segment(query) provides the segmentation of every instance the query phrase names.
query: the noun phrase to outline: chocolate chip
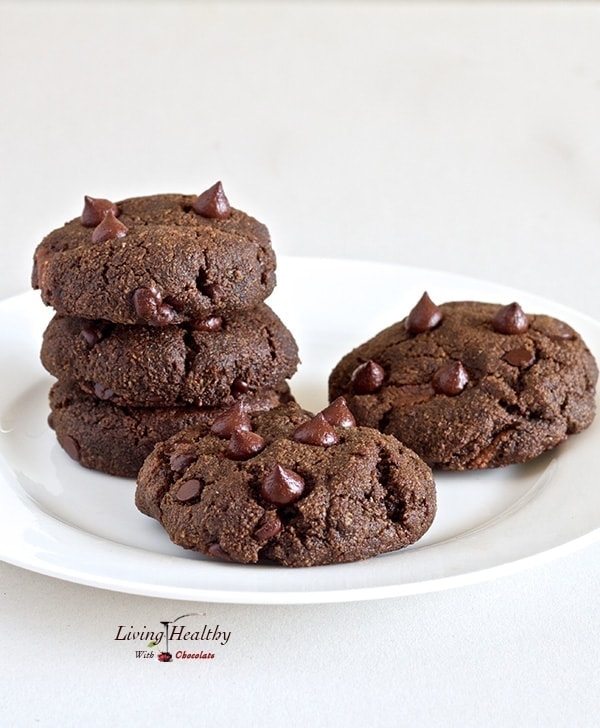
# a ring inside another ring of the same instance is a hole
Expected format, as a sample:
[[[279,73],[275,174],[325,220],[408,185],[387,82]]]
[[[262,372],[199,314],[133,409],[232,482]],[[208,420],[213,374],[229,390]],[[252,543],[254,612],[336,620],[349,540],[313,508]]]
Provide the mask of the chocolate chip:
[[[517,347],[505,353],[502,358],[508,363],[513,366],[520,367],[527,367],[532,365],[535,360],[535,354],[524,347]]]
[[[293,440],[306,444],[326,447],[337,444],[339,440],[337,433],[331,424],[327,421],[321,412],[306,422],[299,425],[294,431],[292,435]]]
[[[223,289],[221,285],[217,283],[212,284],[206,284],[202,289],[202,293],[209,298],[214,302],[219,301],[223,296]]]
[[[257,433],[247,430],[237,430],[232,433],[227,450],[227,456],[234,460],[246,460],[262,451],[266,445],[266,441]]]
[[[215,418],[211,426],[211,432],[225,438],[230,438],[235,431],[247,431],[251,430],[251,421],[241,402],[240,401]]]
[[[117,217],[119,213],[117,205],[109,200],[101,198],[93,198],[89,196],[84,196],[84,206],[81,218],[81,223],[86,227],[95,227],[102,222],[103,218],[110,211]]]
[[[233,382],[231,386],[231,391],[234,396],[240,396],[245,394],[249,391],[250,387],[247,382],[240,378],[236,378]]]
[[[562,342],[570,340],[575,340],[578,336],[573,332],[564,332],[566,333],[554,334],[549,334],[550,339],[556,342]]]
[[[440,308],[432,301],[427,292],[424,292],[422,296],[415,306],[410,312],[405,321],[405,328],[411,334],[418,334],[434,328],[442,321],[443,314]]]
[[[283,529],[283,525],[279,517],[275,515],[275,516],[256,529],[253,535],[254,539],[261,544],[263,544],[280,533]]]
[[[113,397],[114,393],[114,390],[99,383],[93,383],[93,389],[94,395],[99,399],[103,400],[107,400]]]
[[[138,288],[133,293],[132,299],[134,308],[136,315],[141,322],[151,325],[163,326],[172,323],[175,317],[175,313],[174,309],[167,305],[162,303],[162,296],[158,290],[152,286],[148,288]]]
[[[85,342],[91,347],[92,347],[101,341],[104,337],[105,327],[99,323],[90,321],[86,324],[84,324],[81,330],[81,335]]]
[[[231,561],[231,557],[229,555],[220,545],[220,544],[215,542],[209,545],[207,549],[207,554],[212,557],[217,558],[228,561]]]
[[[78,442],[73,436],[68,435],[63,438],[61,443],[63,448],[68,455],[74,460],[80,462],[80,447]]]
[[[215,332],[221,330],[223,325],[223,319],[219,316],[213,316],[206,319],[200,320],[194,320],[191,324],[191,328],[197,331],[208,332]]]
[[[203,485],[200,480],[194,478],[183,482],[177,489],[174,495],[175,499],[181,502],[187,503],[198,498],[202,491]]]
[[[511,335],[515,334],[524,333],[529,327],[529,321],[527,316],[523,311],[521,307],[518,303],[514,302],[499,309],[492,321],[492,326],[495,331],[502,334],[507,334]]]
[[[192,204],[192,209],[198,214],[206,218],[221,219],[227,219],[231,214],[231,208],[223,189],[222,183],[220,181],[195,198]]]
[[[113,212],[110,209],[104,216],[100,223],[95,228],[92,234],[92,243],[98,243],[123,237],[127,234],[128,229],[123,223],[118,220]]]
[[[167,325],[171,324],[175,318],[176,313],[173,308],[165,304],[161,304],[158,308],[156,316],[151,320],[148,323],[152,325],[160,326]]]
[[[147,321],[153,318],[156,314],[158,308],[162,301],[162,297],[159,291],[153,287],[149,288],[139,288],[134,291],[133,296],[133,303],[136,314],[140,320]]]
[[[347,404],[346,400],[342,395],[333,401],[329,406],[323,409],[321,413],[328,422],[334,426],[351,427],[356,426],[356,421]]]
[[[169,462],[171,469],[176,472],[181,472],[185,470],[189,465],[196,461],[196,456],[192,453],[182,452],[184,453],[174,453],[170,455]]]
[[[385,369],[371,359],[356,368],[352,374],[351,379],[351,385],[352,391],[356,394],[367,394],[377,392],[381,387],[385,379]]]
[[[444,366],[436,372],[432,380],[432,387],[436,393],[452,396],[459,394],[465,387],[469,380],[468,374],[460,361],[455,361]]]
[[[304,492],[305,487],[305,483],[302,477],[294,471],[288,469],[277,463],[273,468],[266,476],[260,486],[260,495],[266,501],[274,505],[288,505],[298,500]]]

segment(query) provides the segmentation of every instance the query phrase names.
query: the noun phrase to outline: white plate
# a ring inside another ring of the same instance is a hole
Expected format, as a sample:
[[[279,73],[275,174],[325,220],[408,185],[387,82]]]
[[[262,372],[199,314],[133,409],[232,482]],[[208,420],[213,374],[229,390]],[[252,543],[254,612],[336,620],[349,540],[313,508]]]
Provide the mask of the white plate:
[[[600,422],[530,464],[486,472],[438,474],[438,512],[434,524],[422,540],[408,549],[354,564],[294,569],[271,566],[244,566],[207,559],[174,546],[157,523],[136,511],[133,500],[134,482],[89,471],[78,466],[60,449],[47,425],[47,393],[52,381],[39,364],[40,337],[51,314],[34,291],[0,302],[0,557],[9,562],[54,577],[117,591],[186,600],[241,603],[312,603],[382,598],[443,589],[503,575],[554,558],[600,538],[600,471],[594,445],[598,440]],[[577,329],[597,356],[600,351],[600,324],[576,312],[528,294],[489,283],[439,272],[362,262],[280,258],[277,288],[269,302],[297,338],[303,363],[291,383],[296,398],[303,406],[317,411],[326,404],[328,373],[343,354],[407,313],[425,289],[436,302],[470,299],[507,303],[517,300],[528,310],[558,316]]]

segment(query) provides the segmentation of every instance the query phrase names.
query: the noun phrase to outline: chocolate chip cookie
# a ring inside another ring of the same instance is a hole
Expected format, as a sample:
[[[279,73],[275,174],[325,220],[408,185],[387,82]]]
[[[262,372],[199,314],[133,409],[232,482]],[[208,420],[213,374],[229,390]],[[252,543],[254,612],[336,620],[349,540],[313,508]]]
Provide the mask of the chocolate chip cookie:
[[[152,407],[188,405],[199,407],[226,407],[242,394],[251,394],[261,389],[272,387],[293,375],[298,365],[298,348],[292,335],[273,311],[265,304],[259,304],[256,308],[246,312],[174,325],[159,327],[128,325],[73,317],[55,316],[45,331],[41,351],[41,362],[51,374],[64,381],[76,382],[86,392],[114,404]]]
[[[254,307],[268,296],[274,288],[276,261],[267,228],[252,217],[230,206],[221,184],[219,182],[200,196],[167,194],[127,199],[117,203],[102,199],[86,197],[82,215],[49,234],[35,249],[32,286],[40,290],[44,303],[63,315],[108,320],[118,323],[159,326],[224,314]]]
[[[403,548],[419,539],[428,529],[435,515],[436,497],[432,471],[410,450],[393,438],[370,428],[357,427],[342,398],[313,417],[294,402],[262,413],[248,413],[238,404],[218,417],[210,427],[191,427],[157,446],[139,471],[135,502],[140,511],[159,521],[176,544],[213,557],[244,563],[254,563],[263,559],[292,567],[319,565],[355,561]]]
[[[569,436],[589,426],[595,414],[595,389],[598,376],[597,363],[579,334],[566,323],[546,315],[525,313],[517,302],[506,305],[466,301],[436,305],[425,293],[409,315],[344,356],[329,376],[330,399],[344,395],[358,422],[395,436],[419,454],[433,468],[456,470],[497,467],[526,461],[558,445]]]
[[[83,392],[75,385],[56,382],[50,392],[50,409],[49,424],[54,429],[59,444],[75,460],[85,467],[112,475],[130,478],[135,478],[144,460],[152,450],[156,443],[171,437],[181,429],[193,425],[210,425],[218,414],[228,407],[205,408],[192,406],[172,407],[120,407],[109,402],[100,400]],[[240,400],[249,411],[274,407],[291,400],[292,396],[286,383],[282,382],[275,387],[258,391],[253,397],[243,396]]]

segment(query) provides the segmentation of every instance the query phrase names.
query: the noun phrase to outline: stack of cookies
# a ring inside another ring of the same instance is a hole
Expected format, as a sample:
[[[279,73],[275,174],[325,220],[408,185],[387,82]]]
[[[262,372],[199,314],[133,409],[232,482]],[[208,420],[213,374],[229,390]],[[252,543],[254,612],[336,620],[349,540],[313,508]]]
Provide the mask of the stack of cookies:
[[[50,392],[50,422],[63,449],[83,466],[114,475],[133,478],[156,443],[169,438],[184,427],[211,423],[219,414],[237,404],[249,412],[267,410],[292,399],[286,380],[294,374],[298,364],[298,348],[292,335],[265,301],[275,287],[276,260],[266,226],[230,205],[219,182],[199,196],[168,194],[128,199],[118,203],[86,196],[82,215],[49,234],[35,250],[32,286],[41,291],[42,300],[57,312],[44,333],[41,355],[43,365],[57,380]]]

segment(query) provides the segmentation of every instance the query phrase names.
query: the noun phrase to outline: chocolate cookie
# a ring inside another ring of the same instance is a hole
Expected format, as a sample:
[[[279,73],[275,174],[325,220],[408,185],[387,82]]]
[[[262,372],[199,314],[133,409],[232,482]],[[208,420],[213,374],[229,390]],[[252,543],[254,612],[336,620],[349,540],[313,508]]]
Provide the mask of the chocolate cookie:
[[[394,435],[420,455],[431,467],[450,470],[490,468],[526,461],[561,443],[566,437],[587,428],[595,414],[595,387],[598,375],[596,361],[580,337],[569,325],[547,315],[525,314],[517,302],[507,305],[473,302],[453,302],[436,306],[426,293],[405,319],[387,328],[342,358],[329,377],[330,399],[344,395],[358,422]]]
[[[77,386],[58,382],[50,390],[50,409],[49,425],[54,429],[59,444],[71,457],[85,467],[113,475],[131,478],[135,478],[140,467],[157,442],[167,439],[185,427],[204,424],[208,427],[219,413],[228,408],[170,407],[158,408],[120,407],[109,402],[99,400],[82,392]],[[282,383],[275,387],[257,392],[253,397],[246,397],[241,400],[248,410],[269,408],[277,406],[292,399],[287,384]]]
[[[157,446],[139,471],[135,502],[140,511],[158,520],[176,544],[211,556],[242,563],[254,563],[264,558],[285,566],[297,567],[356,561],[405,547],[420,538],[428,529],[435,515],[436,497],[432,472],[414,453],[393,438],[372,429],[353,426],[353,418],[342,399],[314,417],[293,403],[263,413],[246,414],[237,406],[216,419],[208,433],[206,427],[191,427]]]
[[[253,307],[264,300],[274,289],[276,261],[266,226],[244,213],[231,207],[218,183],[200,196],[169,194],[127,199],[115,204],[105,200],[86,197],[83,214],[48,235],[35,250],[32,286],[40,289],[43,301],[60,314],[129,324],[162,325],[178,323]]]
[[[198,407],[225,407],[242,394],[253,393],[260,389],[272,387],[293,375],[298,365],[298,350],[294,338],[273,311],[265,304],[247,312],[182,324],[178,326],[150,327],[119,324],[55,315],[44,334],[40,358],[46,369],[60,380],[77,382],[83,390],[97,397],[119,405],[150,406],[168,406],[192,404]]]

